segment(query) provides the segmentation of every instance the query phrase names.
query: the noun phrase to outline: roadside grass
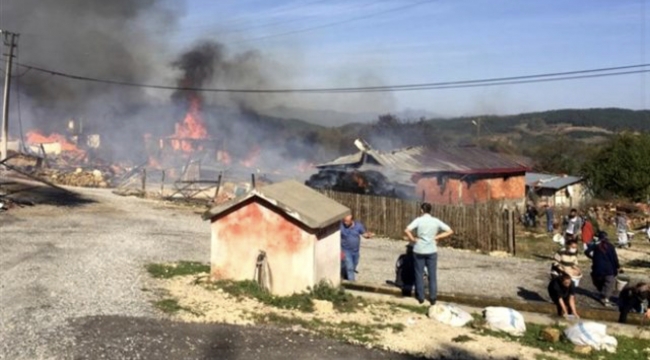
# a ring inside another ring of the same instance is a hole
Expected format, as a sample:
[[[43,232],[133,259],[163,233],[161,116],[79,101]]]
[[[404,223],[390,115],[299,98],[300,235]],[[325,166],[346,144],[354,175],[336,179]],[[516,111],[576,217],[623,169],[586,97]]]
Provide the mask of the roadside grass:
[[[167,279],[179,276],[193,275],[203,273],[209,273],[210,269],[210,266],[199,262],[181,261],[180,262],[167,264],[161,264],[155,263],[147,264],[145,267],[148,272],[153,278],[162,279]]]
[[[469,336],[465,335],[461,335],[454,337],[451,341],[455,343],[463,343],[473,341],[475,341],[475,339]]]
[[[308,320],[295,317],[286,316],[275,313],[257,314],[253,315],[254,320],[258,323],[270,324],[275,326],[288,327],[298,326],[304,329],[332,339],[343,341],[354,341],[366,344],[372,343],[379,340],[380,331],[388,329],[395,333],[403,332],[405,328],[404,324],[395,323],[363,324],[356,322],[348,321],[344,321],[337,323],[325,321],[316,318]]]
[[[156,308],[167,314],[175,314],[181,311],[184,311],[192,314],[196,316],[202,316],[203,314],[190,308],[184,307],[179,304],[177,299],[171,298],[166,298],[161,300],[160,300],[153,303]]]
[[[492,330],[485,328],[485,321],[480,315],[474,314],[475,320],[469,324],[478,334],[501,338],[509,341],[516,342],[522,345],[546,351],[553,351],[566,354],[578,359],[599,360],[636,360],[650,357],[650,343],[646,340],[633,338],[622,336],[615,336],[618,341],[618,345],[616,353],[610,353],[603,351],[595,351],[587,355],[574,352],[575,346],[571,343],[563,336],[559,342],[553,343],[545,341],[540,338],[540,332],[550,326],[526,323],[526,333],[521,337],[515,337],[505,333]],[[545,355],[547,357],[538,357],[538,359],[555,359],[550,355]],[[563,333],[564,327],[553,326]]]
[[[395,309],[400,309],[415,313],[420,315],[424,315],[427,316],[428,314],[429,307],[425,306],[420,306],[403,304],[391,302],[389,302],[388,305]]]
[[[314,300],[319,300],[328,301],[332,303],[335,310],[345,313],[354,312],[367,305],[367,301],[359,297],[356,297],[348,293],[341,287],[334,287],[325,282],[321,282],[306,292],[285,296],[279,296],[273,295],[261,288],[259,284],[253,281],[248,280],[244,281],[233,281],[224,280],[205,284],[207,288],[212,290],[219,289],[237,298],[247,297],[255,299],[264,304],[283,309],[296,310],[304,312],[314,312]]]

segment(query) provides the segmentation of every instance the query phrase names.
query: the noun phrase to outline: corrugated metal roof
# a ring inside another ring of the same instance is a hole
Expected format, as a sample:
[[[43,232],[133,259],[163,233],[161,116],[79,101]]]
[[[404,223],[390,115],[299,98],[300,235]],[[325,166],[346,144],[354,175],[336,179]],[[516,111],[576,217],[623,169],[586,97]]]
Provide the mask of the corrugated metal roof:
[[[366,153],[373,158],[381,165],[387,168],[391,168],[411,173],[437,173],[444,172],[468,174],[505,173],[525,172],[528,168],[525,164],[493,152],[475,147],[447,147],[443,148],[421,147],[412,147],[388,152],[382,152],[375,150],[371,150]],[[363,152],[359,152],[353,155],[344,156],[329,163],[319,165],[318,168],[348,165],[361,165]]]
[[[525,180],[526,178],[526,185],[530,187],[543,188],[553,189],[558,190],[577,183],[583,181],[583,178],[574,176],[562,175],[547,174],[539,173],[526,173]]]
[[[289,180],[255,189],[243,196],[212,208],[203,214],[203,219],[207,220],[218,216],[249,199],[257,197],[270,203],[288,215],[311,229],[319,229],[341,220],[342,218],[350,213],[350,209],[322,194],[294,180]]]

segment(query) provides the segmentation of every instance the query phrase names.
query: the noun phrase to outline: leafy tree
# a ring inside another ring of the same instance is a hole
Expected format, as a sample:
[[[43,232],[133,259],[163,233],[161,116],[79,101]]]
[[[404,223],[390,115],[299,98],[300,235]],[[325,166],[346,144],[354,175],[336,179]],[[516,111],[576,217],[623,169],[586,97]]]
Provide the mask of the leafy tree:
[[[588,161],[584,165],[582,171],[587,178],[591,189],[595,195],[602,197],[614,196],[628,198],[636,201],[647,199],[650,195],[650,134],[640,134],[623,133],[614,138]]]
[[[536,148],[530,154],[526,152],[525,154],[532,157],[535,161],[534,170],[541,172],[556,174],[565,174],[574,175],[579,174],[583,163],[591,150],[586,144],[569,139],[565,137],[561,137],[554,140],[544,142]]]

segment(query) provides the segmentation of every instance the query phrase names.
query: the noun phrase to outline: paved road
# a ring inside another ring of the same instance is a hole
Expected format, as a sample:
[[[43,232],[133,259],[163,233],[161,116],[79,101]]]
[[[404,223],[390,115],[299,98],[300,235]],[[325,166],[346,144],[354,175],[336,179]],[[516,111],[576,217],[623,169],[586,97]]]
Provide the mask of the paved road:
[[[116,196],[105,190],[74,190],[82,196],[37,186],[21,195],[41,204],[33,207],[15,208],[0,214],[0,359],[239,359],[285,359],[291,354],[306,359],[412,359],[408,356],[376,351],[267,327],[241,327],[218,324],[187,324],[170,322],[159,317],[142,292],[143,265],[149,262],[188,260],[208,262],[209,256],[209,227],[198,215],[183,209],[171,209],[152,201]]]

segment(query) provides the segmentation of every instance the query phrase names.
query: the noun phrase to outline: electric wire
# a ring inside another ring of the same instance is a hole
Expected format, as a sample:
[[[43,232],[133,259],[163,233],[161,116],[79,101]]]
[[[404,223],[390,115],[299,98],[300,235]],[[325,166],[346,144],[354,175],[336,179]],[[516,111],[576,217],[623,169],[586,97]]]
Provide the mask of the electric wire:
[[[650,72],[650,69],[638,69],[650,66],[650,64],[643,64],[581,70],[495,78],[413,84],[390,85],[386,86],[362,87],[316,88],[272,89],[207,88],[183,87],[141,83],[104,79],[65,73],[36,66],[18,63],[16,65],[54,76],[75,80],[123,86],[165,90],[228,93],[345,93],[415,91],[477,87],[519,84],[571,80],[626,75]]]

